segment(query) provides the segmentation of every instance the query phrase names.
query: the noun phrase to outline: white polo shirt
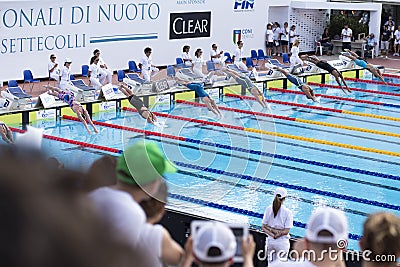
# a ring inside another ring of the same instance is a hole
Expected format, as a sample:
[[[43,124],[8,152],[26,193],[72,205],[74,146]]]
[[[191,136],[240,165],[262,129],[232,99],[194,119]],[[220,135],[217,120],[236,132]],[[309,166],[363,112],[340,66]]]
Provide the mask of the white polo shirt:
[[[274,228],[279,229],[292,228],[293,226],[293,215],[291,211],[283,205],[280,208],[276,216],[275,218],[274,216],[272,206],[272,205],[266,208],[263,218],[262,223]],[[279,240],[285,239],[289,239],[291,235],[287,234],[276,239],[272,238],[273,237],[268,236],[268,240],[281,241]]]
[[[93,63],[93,64],[89,66],[90,76],[92,78],[98,78],[99,76],[100,67],[96,64]]]
[[[52,62],[51,60],[48,64],[48,70],[50,73],[51,68],[52,70],[53,68],[57,63],[58,62]],[[59,75],[60,73],[60,69],[58,65],[51,73],[55,73]]]
[[[289,41],[289,28],[282,28],[281,31],[282,35],[281,36],[281,40],[285,41]]]
[[[216,51],[212,49],[210,52],[210,57],[213,62],[218,62],[218,64],[221,60],[221,58],[212,58],[212,57],[217,55],[221,53],[219,52],[221,51],[217,50]]]
[[[343,35],[347,35],[348,36],[352,35],[352,31],[349,27],[346,31],[346,29],[342,29],[341,35],[342,34],[343,36],[342,41],[343,42],[351,42],[351,37],[347,37]]]
[[[60,77],[61,75],[61,81],[70,81],[70,78],[71,70],[65,66],[63,66],[61,70]]]
[[[243,55],[243,47],[242,49],[236,48],[236,50],[234,52],[235,60],[234,58],[234,63],[237,63],[242,61]]]
[[[145,54],[145,57],[144,55],[140,61],[141,65],[142,63],[142,69],[145,70],[150,70],[151,68],[152,63],[152,59],[150,55],[148,58]]]

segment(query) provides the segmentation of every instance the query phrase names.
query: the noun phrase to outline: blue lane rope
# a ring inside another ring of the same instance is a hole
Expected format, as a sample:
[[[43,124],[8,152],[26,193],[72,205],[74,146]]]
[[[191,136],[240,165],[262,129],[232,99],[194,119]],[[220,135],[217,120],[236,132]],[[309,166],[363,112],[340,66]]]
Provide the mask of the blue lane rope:
[[[306,145],[298,144],[293,143],[281,140],[277,140],[264,137],[261,137],[253,135],[248,135],[238,132],[233,131],[228,133],[240,136],[248,137],[259,140],[265,140],[287,145],[314,150],[342,155],[352,157],[373,161],[381,163],[385,163],[400,166],[400,163],[392,161],[379,159],[355,154],[337,151],[332,150],[330,149],[326,149],[319,147],[314,147]],[[220,131],[212,127],[204,125],[197,125],[195,126],[189,126],[192,127],[206,129],[212,131],[220,132]]]
[[[311,193],[341,199],[379,207],[400,211],[400,206],[381,202],[377,201],[369,200],[362,198],[355,197],[337,193],[301,186],[293,185],[276,181],[254,177],[248,175],[244,175],[225,171],[207,167],[203,167],[196,165],[179,162],[175,161],[174,163],[178,166],[185,167],[198,170],[234,177],[246,180],[258,182],[260,183],[273,185],[287,188]]]
[[[342,170],[344,171],[357,173],[389,179],[394,180],[400,180],[400,177],[398,176],[371,171],[348,167],[327,163],[309,160],[304,159],[295,157],[281,155],[279,154],[274,154],[257,150],[248,149],[215,143],[198,140],[199,139],[186,138],[186,142],[196,143],[199,144],[227,149],[237,151],[258,155],[291,161],[298,162],[311,165],[319,166],[328,168]]]
[[[236,154],[232,154],[224,152],[211,150],[190,145],[184,144],[179,144],[174,142],[163,140],[162,143],[166,143],[176,145],[180,147],[184,147],[212,153],[229,157],[233,157],[249,161],[266,164],[270,164],[277,167],[284,168],[296,171],[304,172],[304,173],[317,175],[325,177],[328,177],[349,182],[357,183],[370,186],[377,187],[389,190],[400,192],[400,188],[392,186],[376,183],[360,180],[343,176],[336,175],[328,173],[311,170],[298,167],[292,166],[287,165],[265,160],[255,159],[251,157],[246,157],[240,156]],[[161,142],[159,139],[148,137],[145,139]]]
[[[236,181],[234,182],[221,179],[214,178],[214,177],[191,172],[182,170],[181,170],[176,171],[180,174],[184,175],[188,175],[193,177],[210,181],[215,182],[217,182],[237,187],[237,188],[248,189],[248,185],[240,184],[240,183]],[[347,213],[348,213],[365,217],[369,215],[369,213],[347,208],[345,208],[331,204],[325,204],[326,206],[337,209],[341,209]],[[299,201],[312,205],[317,204],[319,203],[305,198],[299,197],[293,197],[287,196],[287,198],[291,199],[294,201]],[[260,193],[274,195],[274,191],[272,190],[267,190],[263,188],[254,188],[256,189],[251,189],[253,190]]]
[[[245,215],[257,218],[263,218],[263,214],[243,209],[229,206],[215,203],[213,202],[194,198],[172,193],[168,193],[169,197],[176,199],[185,201],[201,205],[231,212]],[[296,227],[303,228],[303,230],[306,226],[306,224],[301,222],[295,221],[293,221],[293,225]],[[359,240],[361,237],[360,235],[349,233],[348,235],[349,239],[355,240]]]

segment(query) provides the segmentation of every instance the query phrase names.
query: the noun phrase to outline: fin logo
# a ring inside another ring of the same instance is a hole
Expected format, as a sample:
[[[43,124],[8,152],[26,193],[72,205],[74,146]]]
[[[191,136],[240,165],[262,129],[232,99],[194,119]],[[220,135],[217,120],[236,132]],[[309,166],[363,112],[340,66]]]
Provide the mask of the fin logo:
[[[234,11],[237,12],[254,11],[254,4],[255,0],[235,0],[234,3]]]

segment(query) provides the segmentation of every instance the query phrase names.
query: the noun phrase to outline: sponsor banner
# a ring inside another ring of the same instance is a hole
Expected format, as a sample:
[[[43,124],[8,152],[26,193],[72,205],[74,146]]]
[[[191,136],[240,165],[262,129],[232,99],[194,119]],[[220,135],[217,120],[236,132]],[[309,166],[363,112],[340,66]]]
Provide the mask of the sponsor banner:
[[[254,8],[255,0],[234,0],[234,6],[233,8],[234,12],[253,12],[254,10]]]
[[[233,30],[233,42],[236,46],[237,42],[241,41],[241,30]]]
[[[184,39],[189,38],[210,37],[211,31],[210,33],[211,25],[211,12],[192,12],[188,13],[170,13],[170,26],[169,39]]]
[[[36,112],[37,120],[56,119],[56,110],[54,109],[44,109]]]
[[[238,41],[244,41],[246,40],[255,38],[255,34],[254,33],[253,28],[244,28],[240,29],[234,29],[233,32],[233,43],[236,45]]]
[[[116,102],[114,101],[110,101],[108,102],[101,102],[99,105],[99,111],[105,111],[112,110],[116,110]]]
[[[171,101],[170,96],[170,94],[166,94],[162,95],[157,95],[155,98],[155,104],[160,105],[166,105],[170,106]]]
[[[143,51],[145,47],[152,47],[153,65],[164,66],[175,63],[176,58],[182,56],[182,46],[191,45],[190,53],[193,59],[196,48],[203,48],[205,60],[210,51],[212,43],[216,43],[221,50],[232,53],[237,47],[232,43],[232,29],[241,30],[236,39],[246,39],[244,57],[250,55],[250,50],[264,46],[264,24],[254,23],[254,19],[267,20],[268,1],[255,1],[226,0],[222,1],[200,0],[173,0],[167,1],[145,0],[132,1],[128,0],[98,1],[74,0],[52,1],[47,0],[33,1],[0,1],[0,61],[6,64],[0,73],[0,81],[23,80],[22,69],[30,69],[35,79],[48,77],[47,65],[51,54],[56,54],[59,67],[63,66],[65,58],[72,58],[71,70],[72,74],[81,74],[81,66],[88,64],[95,49],[100,49],[102,57],[110,70],[127,69],[129,60],[139,61],[144,55]]]
[[[220,95],[220,91],[219,88],[213,88],[209,89],[204,90],[209,94],[211,98],[215,99],[219,99]]]
[[[206,4],[206,0],[176,0],[176,4],[179,5],[202,5]]]

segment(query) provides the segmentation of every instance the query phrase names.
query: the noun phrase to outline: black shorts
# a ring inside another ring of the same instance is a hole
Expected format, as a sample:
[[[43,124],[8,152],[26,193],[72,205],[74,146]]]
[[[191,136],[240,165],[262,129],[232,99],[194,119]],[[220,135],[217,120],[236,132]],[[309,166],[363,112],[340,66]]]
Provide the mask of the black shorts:
[[[332,74],[333,71],[337,71],[337,69],[332,66],[328,63],[323,61],[319,61],[316,65],[318,67],[327,71]]]
[[[267,42],[267,47],[269,48],[273,48],[274,46],[274,42]]]
[[[280,43],[281,41],[281,45],[288,45],[289,43],[289,42],[285,40],[281,40]]]

